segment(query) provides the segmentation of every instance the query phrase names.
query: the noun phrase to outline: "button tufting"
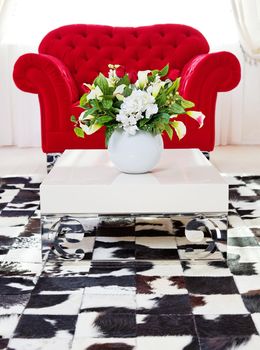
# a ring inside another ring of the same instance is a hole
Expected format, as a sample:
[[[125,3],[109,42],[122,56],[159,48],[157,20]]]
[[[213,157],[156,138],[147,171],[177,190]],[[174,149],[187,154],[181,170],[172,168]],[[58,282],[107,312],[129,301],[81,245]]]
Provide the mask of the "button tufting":
[[[76,47],[74,43],[69,43],[68,46],[69,47],[72,49],[76,49],[74,48]]]

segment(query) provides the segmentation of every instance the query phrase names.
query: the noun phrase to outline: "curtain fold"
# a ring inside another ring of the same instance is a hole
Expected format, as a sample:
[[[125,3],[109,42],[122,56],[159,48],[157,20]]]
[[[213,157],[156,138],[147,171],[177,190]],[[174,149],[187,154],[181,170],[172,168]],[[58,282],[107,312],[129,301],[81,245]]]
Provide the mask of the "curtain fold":
[[[232,5],[235,18],[240,38],[241,45],[245,54],[252,58],[260,61],[260,0],[232,0]]]

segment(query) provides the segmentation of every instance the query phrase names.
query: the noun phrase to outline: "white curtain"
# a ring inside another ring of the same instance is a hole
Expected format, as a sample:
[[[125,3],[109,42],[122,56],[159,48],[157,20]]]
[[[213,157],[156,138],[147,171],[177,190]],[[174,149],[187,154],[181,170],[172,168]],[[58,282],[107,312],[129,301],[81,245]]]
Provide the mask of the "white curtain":
[[[129,3],[124,3],[120,0],[101,0],[97,1],[77,0],[5,0],[0,15],[0,124],[0,145],[40,146],[40,116],[37,96],[23,92],[16,88],[12,79],[12,72],[15,61],[21,54],[29,52],[37,52],[38,45],[43,36],[49,31],[61,25],[73,23],[91,23],[124,26],[134,26],[161,23],[181,23],[193,26],[198,29],[204,34],[211,46],[211,51],[228,50],[240,56],[239,46],[236,25],[232,11],[231,1],[223,0],[181,0],[153,0],[147,1],[133,0]],[[234,91],[219,95],[217,103],[216,144],[241,143],[246,140],[243,137],[243,112],[239,104],[242,97],[241,83]]]
[[[243,77],[240,88],[242,91],[242,98],[240,103],[243,116],[242,127],[241,143],[248,144],[260,144],[260,105],[259,101],[260,95],[260,0],[232,0],[233,11],[237,26],[243,55],[243,59],[241,60]]]

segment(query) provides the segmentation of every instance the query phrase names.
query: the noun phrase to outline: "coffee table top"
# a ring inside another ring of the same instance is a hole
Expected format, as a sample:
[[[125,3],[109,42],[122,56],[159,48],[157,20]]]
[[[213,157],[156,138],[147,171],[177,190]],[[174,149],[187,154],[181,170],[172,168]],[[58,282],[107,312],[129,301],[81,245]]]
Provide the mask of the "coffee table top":
[[[143,174],[128,174],[122,173],[115,168],[110,161],[106,150],[66,150],[46,177],[40,187],[41,209],[41,214],[122,214],[131,213],[135,214],[186,213],[206,212],[211,213],[228,212],[228,185],[223,179],[216,168],[212,165],[198,149],[166,149],[163,153],[160,161],[151,173]]]

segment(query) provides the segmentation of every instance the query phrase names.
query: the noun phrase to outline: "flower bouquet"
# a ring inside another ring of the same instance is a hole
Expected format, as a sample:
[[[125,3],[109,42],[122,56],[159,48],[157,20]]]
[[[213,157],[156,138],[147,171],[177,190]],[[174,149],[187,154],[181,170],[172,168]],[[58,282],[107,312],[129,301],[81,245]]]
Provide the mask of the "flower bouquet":
[[[178,90],[180,82],[180,77],[173,81],[166,78],[169,68],[168,64],[162,70],[147,70],[138,72],[136,81],[132,83],[130,78],[130,74],[124,74],[121,66],[109,64],[108,78],[101,73],[96,78],[92,84],[84,84],[88,91],[84,93],[80,100],[80,105],[84,110],[80,115],[78,119],[74,116],[71,116],[71,120],[74,124],[74,131],[78,137],[84,138],[85,134],[90,135],[94,133],[100,128],[105,127],[106,139],[106,146],[111,136],[115,130],[122,130],[131,135],[135,135],[138,130],[142,130],[155,135],[161,134],[166,132],[169,138],[172,139],[174,132],[180,140],[185,136],[186,132],[185,124],[181,121],[177,120],[177,116],[185,114],[196,120],[201,128],[205,117],[201,112],[189,110],[194,107],[194,103],[185,99],[179,94]]]

